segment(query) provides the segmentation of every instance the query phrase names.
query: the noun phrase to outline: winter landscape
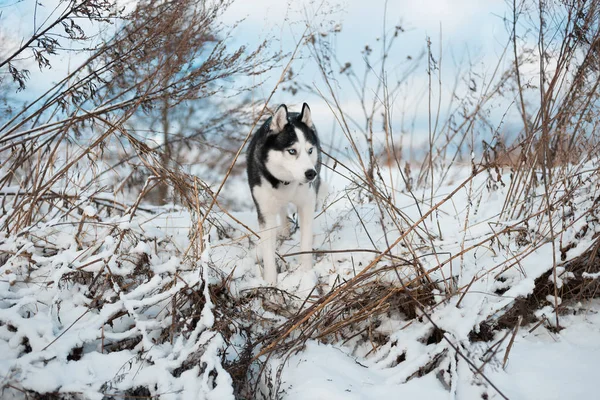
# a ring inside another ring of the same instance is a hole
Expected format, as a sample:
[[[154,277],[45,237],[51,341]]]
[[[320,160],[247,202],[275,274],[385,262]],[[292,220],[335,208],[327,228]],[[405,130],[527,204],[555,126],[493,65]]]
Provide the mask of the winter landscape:
[[[600,355],[600,0],[490,2],[429,0],[418,6],[410,2],[307,2],[167,0],[81,0],[38,2],[0,2],[0,399],[587,399],[598,397],[597,378]],[[324,150],[320,175],[325,187],[313,219],[313,269],[300,268],[300,219],[294,206],[288,208],[289,235],[278,237],[276,286],[263,280],[260,240],[262,234],[245,172],[248,140],[282,102],[297,113],[307,101]]]

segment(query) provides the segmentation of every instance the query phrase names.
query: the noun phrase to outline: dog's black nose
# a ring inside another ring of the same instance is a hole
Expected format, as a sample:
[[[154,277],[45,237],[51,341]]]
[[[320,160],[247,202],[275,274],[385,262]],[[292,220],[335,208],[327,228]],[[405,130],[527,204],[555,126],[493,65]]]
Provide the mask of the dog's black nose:
[[[313,169],[308,169],[310,170],[306,170],[305,173],[306,178],[310,181],[314,179],[315,178],[317,174],[315,170]]]

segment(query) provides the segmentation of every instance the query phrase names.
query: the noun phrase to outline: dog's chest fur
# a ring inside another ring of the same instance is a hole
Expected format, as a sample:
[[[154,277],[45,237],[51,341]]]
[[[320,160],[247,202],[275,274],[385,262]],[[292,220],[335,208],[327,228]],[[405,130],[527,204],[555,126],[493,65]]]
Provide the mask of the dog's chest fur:
[[[292,182],[286,185],[281,183],[277,187],[273,187],[270,183],[265,180],[259,185],[252,187],[252,194],[263,210],[276,210],[290,203],[298,204],[307,201],[310,195],[315,196],[315,189],[313,184],[301,184],[297,182]]]

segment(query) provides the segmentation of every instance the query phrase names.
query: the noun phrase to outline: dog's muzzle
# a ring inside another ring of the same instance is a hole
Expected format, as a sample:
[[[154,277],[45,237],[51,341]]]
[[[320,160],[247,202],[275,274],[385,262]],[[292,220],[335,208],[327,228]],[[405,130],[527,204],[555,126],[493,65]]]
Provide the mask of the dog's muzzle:
[[[314,169],[310,169],[305,171],[305,176],[307,180],[307,182],[310,182],[314,180],[317,175],[317,173]]]

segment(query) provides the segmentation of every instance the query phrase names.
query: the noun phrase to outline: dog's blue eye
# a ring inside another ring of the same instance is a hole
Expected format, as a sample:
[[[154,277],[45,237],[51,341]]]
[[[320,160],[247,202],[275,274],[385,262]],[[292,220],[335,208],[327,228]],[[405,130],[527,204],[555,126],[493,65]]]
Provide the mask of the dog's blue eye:
[[[308,150],[308,154],[312,154],[313,150],[313,148],[311,148]]]
[[[297,151],[294,149],[288,149],[288,153],[292,155],[296,155]]]

